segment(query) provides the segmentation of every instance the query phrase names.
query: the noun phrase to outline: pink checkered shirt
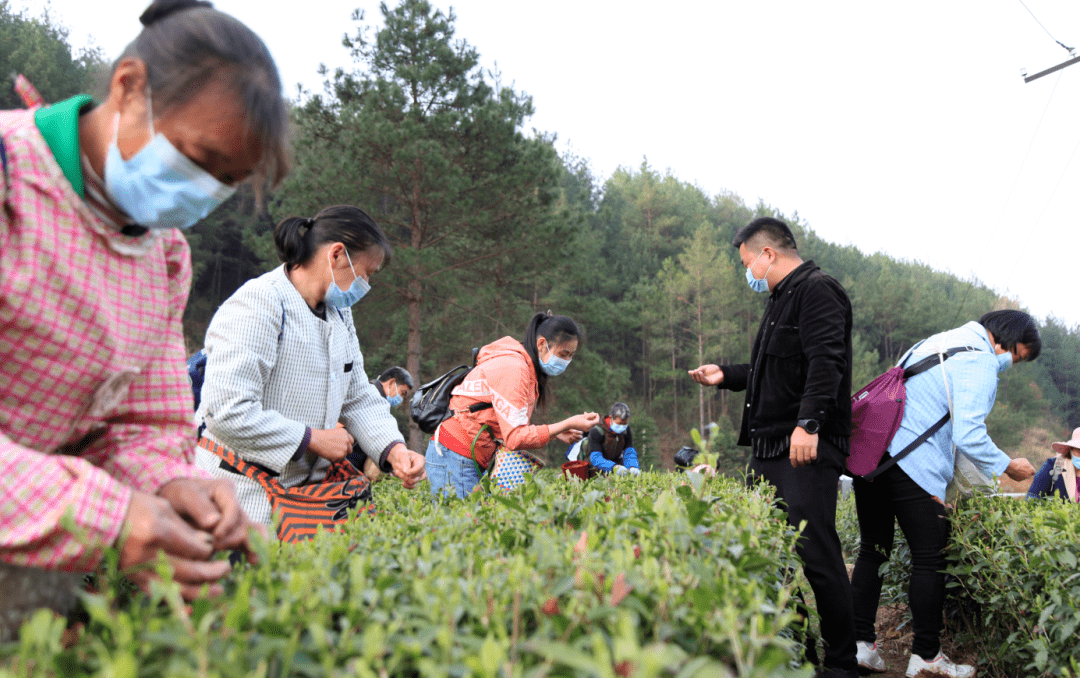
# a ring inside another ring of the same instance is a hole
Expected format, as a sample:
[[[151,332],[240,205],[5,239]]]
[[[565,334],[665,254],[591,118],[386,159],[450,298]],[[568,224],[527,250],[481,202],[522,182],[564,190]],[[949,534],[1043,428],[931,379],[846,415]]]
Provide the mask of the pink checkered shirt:
[[[73,190],[35,126],[32,111],[0,112],[0,130],[8,159],[0,190],[5,209],[0,211],[0,561],[19,566],[78,571],[94,569],[105,547],[116,544],[133,489],[153,493],[168,481],[181,477],[207,477],[193,465],[195,438],[192,397],[186,374],[181,319],[191,279],[190,254],[184,236],[174,231],[131,238],[109,230]]]

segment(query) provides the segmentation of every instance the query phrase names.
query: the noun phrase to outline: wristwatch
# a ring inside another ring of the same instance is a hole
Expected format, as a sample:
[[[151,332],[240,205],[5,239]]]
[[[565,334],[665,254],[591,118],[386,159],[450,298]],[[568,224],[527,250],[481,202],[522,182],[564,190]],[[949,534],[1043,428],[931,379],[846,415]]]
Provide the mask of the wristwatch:
[[[814,435],[819,433],[820,427],[820,423],[814,419],[801,419],[797,421],[797,426],[802,428],[809,434]]]

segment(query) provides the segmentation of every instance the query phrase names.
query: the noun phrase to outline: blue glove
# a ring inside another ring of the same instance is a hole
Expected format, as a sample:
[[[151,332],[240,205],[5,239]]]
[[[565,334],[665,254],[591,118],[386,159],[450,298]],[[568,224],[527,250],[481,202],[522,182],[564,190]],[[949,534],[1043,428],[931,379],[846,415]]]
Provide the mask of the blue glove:
[[[628,467],[628,471],[631,475],[636,476],[640,475],[641,473],[640,469],[636,467]]]
[[[614,465],[613,470],[616,475],[625,475],[629,473],[628,469],[624,466],[620,465]]]

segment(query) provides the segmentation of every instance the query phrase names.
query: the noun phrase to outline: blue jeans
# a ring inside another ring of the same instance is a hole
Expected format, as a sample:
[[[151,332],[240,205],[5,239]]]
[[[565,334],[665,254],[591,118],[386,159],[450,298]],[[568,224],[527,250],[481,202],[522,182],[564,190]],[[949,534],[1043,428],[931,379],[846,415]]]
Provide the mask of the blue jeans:
[[[438,497],[444,494],[453,494],[462,499],[468,496],[479,482],[480,474],[474,461],[449,449],[432,439],[429,443],[425,454],[427,474],[433,496]]]

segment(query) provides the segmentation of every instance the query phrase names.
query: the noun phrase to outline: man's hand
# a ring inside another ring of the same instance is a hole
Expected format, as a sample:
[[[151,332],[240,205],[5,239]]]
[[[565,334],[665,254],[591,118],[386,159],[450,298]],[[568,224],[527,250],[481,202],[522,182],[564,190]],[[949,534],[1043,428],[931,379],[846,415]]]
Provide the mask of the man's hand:
[[[426,461],[425,457],[407,448],[404,443],[398,443],[393,446],[388,454],[387,459],[393,469],[394,475],[402,480],[404,486],[409,489],[415,487],[426,475],[425,465]]]
[[[1032,477],[1036,471],[1030,461],[1025,458],[1016,458],[1011,460],[1004,473],[1014,481],[1020,481]]]
[[[691,378],[700,384],[708,386],[719,386],[723,381],[723,372],[719,366],[714,364],[706,364],[688,372]]]
[[[555,435],[555,438],[567,444],[573,444],[582,439],[583,435],[581,431],[575,429],[571,429]]]
[[[210,596],[220,595],[224,590],[216,582],[228,574],[231,565],[226,561],[208,561],[214,552],[214,538],[212,533],[191,527],[173,508],[167,499],[133,490],[119,541],[120,553],[119,568],[143,590],[148,590],[150,581],[158,576],[152,566],[156,562],[159,552],[163,552],[173,568],[175,581],[180,584],[183,597],[188,600],[196,598],[204,584],[211,584],[209,591]],[[222,516],[212,517],[202,516],[210,522],[220,522]]]
[[[336,428],[327,430],[312,429],[308,449],[318,456],[333,462],[342,460],[351,452],[354,441],[353,437],[340,423]]]
[[[790,460],[793,467],[799,467],[809,465],[817,458],[818,434],[808,434],[804,428],[796,426],[791,434],[790,455]]]

